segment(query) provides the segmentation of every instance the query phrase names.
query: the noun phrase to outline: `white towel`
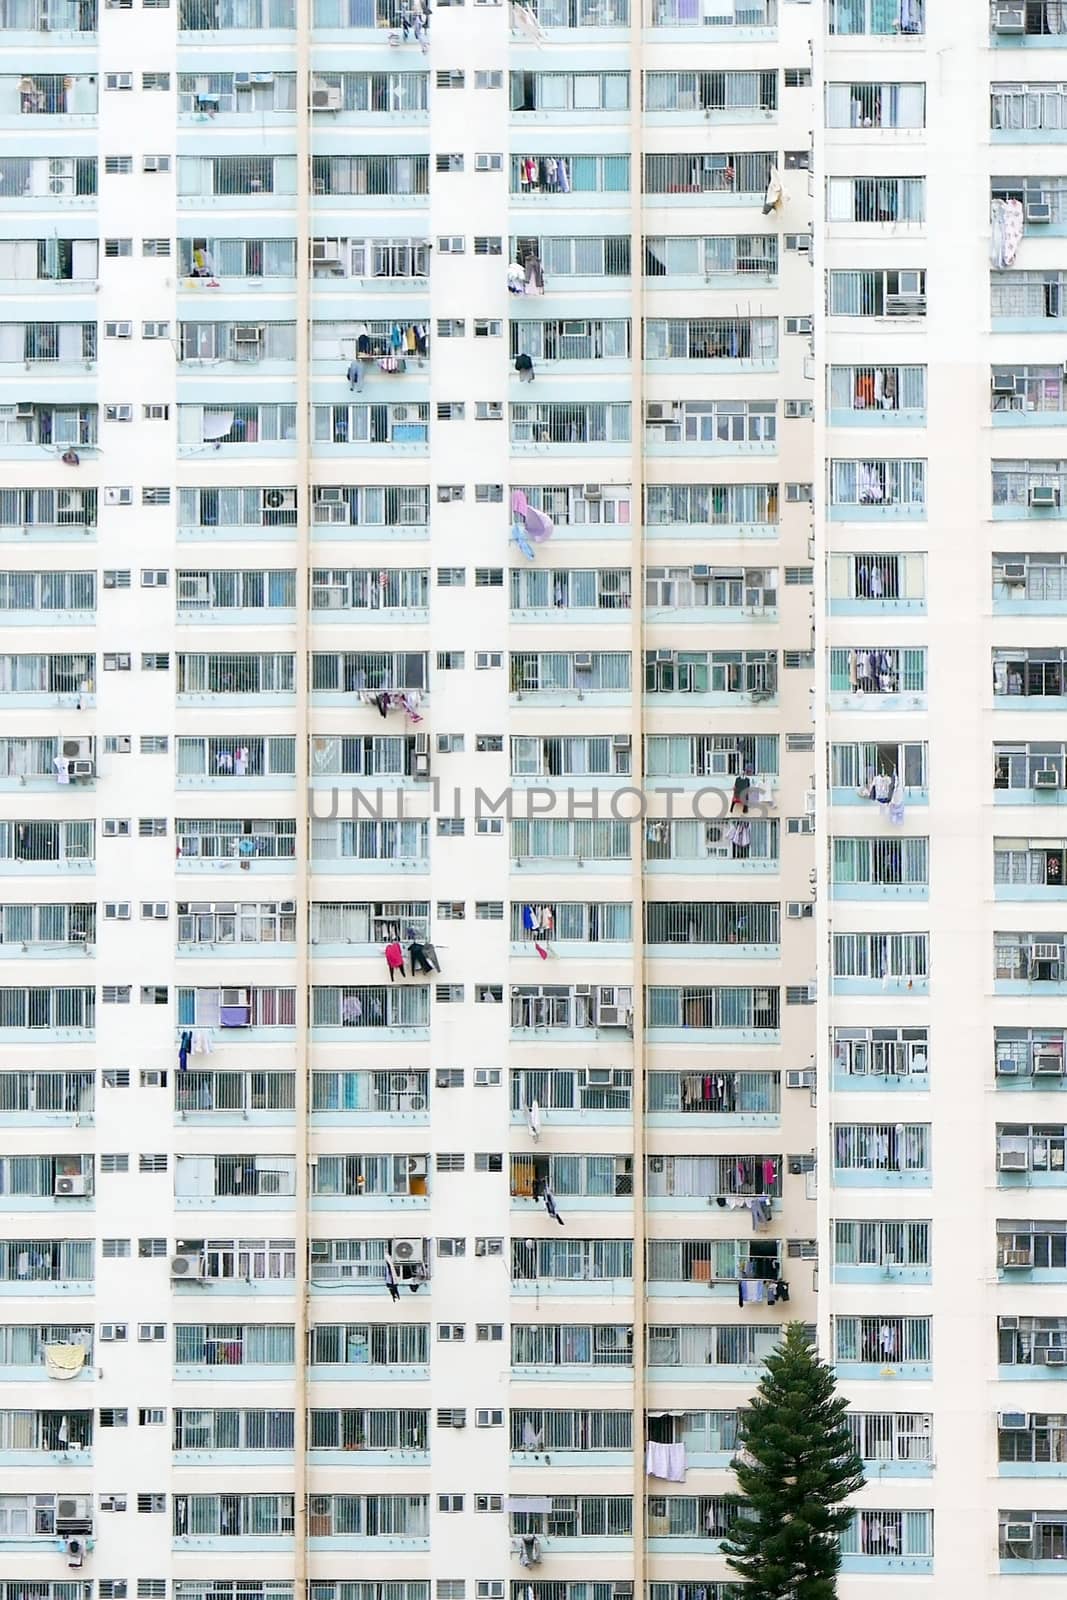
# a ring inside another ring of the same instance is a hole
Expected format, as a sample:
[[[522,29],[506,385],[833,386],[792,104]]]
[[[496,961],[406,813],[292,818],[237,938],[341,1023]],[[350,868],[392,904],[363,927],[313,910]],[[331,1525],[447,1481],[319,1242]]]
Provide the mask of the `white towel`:
[[[680,1443],[669,1444],[652,1441],[648,1441],[646,1449],[646,1475],[674,1482],[686,1482],[686,1457],[684,1444]]]

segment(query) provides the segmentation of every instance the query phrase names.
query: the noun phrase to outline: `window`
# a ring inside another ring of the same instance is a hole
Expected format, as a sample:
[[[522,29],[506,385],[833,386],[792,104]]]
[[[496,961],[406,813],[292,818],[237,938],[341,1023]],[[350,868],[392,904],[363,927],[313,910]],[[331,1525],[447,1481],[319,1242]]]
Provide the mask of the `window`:
[[[503,401],[475,401],[475,420],[503,420]],[[492,330],[492,322],[484,325],[486,335]],[[476,322],[474,334],[478,335],[478,326]]]
[[[490,1004],[501,1004],[503,1000],[503,986],[498,984],[476,984],[475,989],[475,1003]]]
[[[464,159],[462,154],[456,153],[437,153],[435,161],[435,165],[437,173],[458,173],[464,171]]]
[[[136,1509],[139,1514],[154,1514],[165,1513],[167,1497],[165,1493],[138,1493],[136,1501]]]
[[[126,1427],[128,1423],[128,1410],[124,1408],[101,1408],[99,1414],[99,1420],[101,1428],[113,1428]]]
[[[456,1003],[462,1003],[464,999],[464,984],[436,984],[435,989],[435,1000],[437,1004]]]
[[[438,1408],[436,1415],[437,1426],[447,1428],[461,1428],[466,1427],[467,1413],[465,1408]]]
[[[141,659],[141,668],[145,671],[169,671],[170,659],[168,652],[143,652]]]
[[[503,1427],[504,1414],[502,1409],[492,1408],[478,1408],[475,1414],[475,1427]]]
[[[810,87],[812,83],[812,75],[810,67],[784,69],[784,88],[793,88]]]
[[[170,408],[168,404],[162,403],[150,403],[142,406],[142,416],[144,421],[168,421],[170,414]]]
[[[171,242],[169,238],[143,238],[142,243],[142,256],[146,258],[165,258],[171,256]],[[164,338],[169,335],[159,335]]]
[[[167,818],[139,818],[138,823],[138,837],[164,837],[167,832]],[[159,753],[157,752],[145,752],[142,747],[142,753]]]
[[[481,753],[502,753],[504,747],[502,734],[493,735],[479,734],[476,738],[476,752]]]
[[[102,1003],[121,1004],[131,1004],[131,986],[127,985],[123,986],[103,985],[101,993]]]
[[[105,74],[104,90],[113,91],[121,90],[128,91],[133,89],[133,72],[111,72]]]
[[[437,586],[442,587],[461,587],[465,585],[466,577],[466,569],[462,567],[446,567],[437,569]],[[441,660],[439,655],[438,666],[441,669]]]
[[[465,919],[465,902],[449,902],[439,901],[435,912],[440,920],[457,921]],[[462,740],[462,736],[442,736],[454,738],[458,737]]]
[[[453,817],[437,817],[437,837],[460,837],[464,835],[465,829],[465,819]]]
[[[140,1003],[148,1005],[167,1005],[169,992],[167,985],[143,985],[140,992]]]
[[[498,588],[503,586],[503,568],[475,568],[475,587],[494,587]]]
[[[131,1257],[130,1239],[105,1238],[102,1242],[102,1255],[104,1259],[118,1259]]]
[[[813,499],[813,485],[809,483],[786,483],[785,488],[785,497],[786,503],[798,504],[803,503],[811,503]]]
[[[142,338],[147,339],[161,339],[165,340],[170,338],[170,323],[165,321],[143,321],[142,326]]]
[[[475,920],[487,920],[502,921],[504,913],[503,901],[495,902],[475,902]]]
[[[503,1324],[485,1323],[476,1325],[476,1340],[486,1342],[501,1342],[503,1338]]]
[[[475,1172],[492,1173],[501,1173],[503,1169],[503,1156],[500,1152],[475,1153],[474,1162],[474,1168]]]
[[[500,1512],[503,1508],[503,1496],[499,1494],[483,1494],[475,1496],[474,1509],[476,1513],[483,1513]],[[487,1587],[485,1583],[479,1582],[478,1586],[479,1594]],[[490,1590],[494,1585],[488,1585]]]
[[[159,1259],[168,1255],[167,1239],[158,1237],[143,1237],[138,1239],[138,1259]]]
[[[499,817],[478,817],[476,821],[476,834],[484,836],[493,835],[501,835],[503,831],[503,819]]]
[[[438,651],[437,656],[437,671],[462,670],[465,664],[465,652],[454,651]]]
[[[438,1238],[436,1245],[438,1258],[459,1258],[466,1255],[466,1238],[449,1236]]]
[[[142,487],[142,506],[168,506],[170,502],[170,488],[165,486]]]
[[[147,1154],[141,1153],[138,1160],[138,1169],[140,1173],[147,1174],[166,1173],[168,1169],[168,1156],[164,1153],[151,1153]]]
[[[436,1087],[443,1089],[464,1087],[464,1068],[441,1068],[436,1071],[435,1081]]]
[[[147,174],[163,174],[171,171],[172,159],[169,154],[145,154],[142,159],[142,171]],[[168,247],[156,253],[163,255],[170,255],[170,241],[159,241]]]
[[[167,1418],[167,1412],[165,1407],[141,1407],[138,1412],[138,1426],[148,1426],[165,1425]]]
[[[465,336],[465,319],[449,318],[438,318],[437,323],[437,337],[442,338],[453,338]]]
[[[462,753],[465,745],[465,736],[461,734],[437,734],[436,739],[436,746],[438,753]]]
[[[127,175],[132,173],[132,156],[104,156],[104,169],[105,175]]]
[[[465,252],[465,236],[439,236],[437,240],[437,250],[439,254],[460,254]]]
[[[166,1342],[166,1323],[143,1323],[138,1325],[138,1342]]]
[[[503,87],[503,71],[498,70],[479,70],[475,72],[475,89],[499,89]]]
[[[474,171],[479,172],[503,172],[503,155],[499,153],[480,152],[475,154],[474,163]]]
[[[437,1579],[435,1588],[436,1600],[465,1600],[465,1579]]]
[[[502,667],[502,652],[496,651],[478,651],[475,657],[475,670],[487,670]]]
[[[133,243],[132,238],[105,238],[104,254],[106,258],[132,257],[132,249]]]
[[[139,1073],[139,1087],[144,1088],[165,1088],[167,1083],[167,1073],[165,1069],[141,1069]]]
[[[129,1173],[129,1155],[124,1153],[120,1154],[105,1153],[100,1156],[100,1166],[101,1174]]]
[[[127,339],[132,338],[132,323],[128,321],[118,321],[110,322],[106,321],[104,327],[104,338]]]
[[[462,1342],[465,1338],[465,1325],[454,1323],[438,1323],[437,1336],[439,1342]]]
[[[437,1499],[437,1508],[439,1512],[444,1514],[461,1513],[464,1508],[464,1494],[438,1494]]]
[[[438,69],[435,75],[436,87],[440,89],[462,89],[465,84],[465,75],[463,69]]]
[[[438,402],[436,409],[437,420],[444,421],[464,420],[465,414],[465,404],[461,402]]]
[[[167,754],[169,749],[169,735],[141,735],[140,740],[140,754]],[[157,819],[163,822],[164,826],[162,831],[165,832],[165,819]]]
[[[142,73],[142,87],[143,91],[167,92],[170,88],[170,74],[166,72],[151,71]]]
[[[465,1157],[463,1153],[437,1152],[435,1160],[437,1172],[462,1172],[465,1168]]]
[[[498,504],[503,502],[503,484],[475,484],[475,503],[487,504],[492,503]]]
[[[502,1068],[475,1068],[474,1073],[474,1087],[500,1087],[502,1083]]]
[[[465,493],[463,485],[437,485],[437,503],[450,503],[463,501]]]

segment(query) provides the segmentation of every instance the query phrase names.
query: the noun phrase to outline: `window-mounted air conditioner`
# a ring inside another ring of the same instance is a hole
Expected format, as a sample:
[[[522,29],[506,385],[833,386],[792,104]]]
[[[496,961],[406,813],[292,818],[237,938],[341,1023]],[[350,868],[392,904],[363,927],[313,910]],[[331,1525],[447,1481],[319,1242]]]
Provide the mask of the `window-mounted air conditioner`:
[[[1033,1266],[1033,1255],[1032,1246],[1002,1249],[998,1255],[998,1265],[1004,1269],[1027,1269]]]
[[[328,87],[324,86],[311,89],[311,106],[312,110],[333,111],[340,111],[342,107],[342,93],[340,87]]]
[[[1019,1411],[1005,1411],[998,1414],[998,1427],[1004,1431],[1015,1431],[1026,1430],[1029,1425],[1029,1414]]]
[[[995,372],[992,377],[992,394],[997,395],[1014,395],[1016,391],[1016,381],[1015,374],[1011,372]]]
[[[1026,566],[1024,562],[1004,562],[1002,569],[1002,578],[1005,583],[1013,585],[1020,585],[1025,583],[1026,577]]]
[[[997,1166],[999,1171],[1006,1172],[1020,1172],[1029,1170],[1029,1157],[1026,1150],[1006,1149],[1000,1149],[997,1155]]]
[[[1052,1051],[1037,1051],[1034,1056],[1033,1071],[1035,1075],[1050,1076],[1062,1076],[1064,1071],[1064,1057],[1060,1052]]]
[[[1042,224],[1050,224],[1052,219],[1052,207],[1049,201],[1028,201],[1025,206],[1025,219],[1027,223]]]
[[[1005,1531],[1004,1535],[1006,1543],[1019,1546],[1033,1546],[1035,1535],[1033,1523],[1009,1522],[1005,1524]]]
[[[1024,4],[997,6],[994,11],[993,20],[993,30],[999,34],[1025,34],[1026,18],[1026,8]]]
[[[1059,772],[1058,768],[1042,768],[1036,770],[1033,776],[1033,788],[1038,789],[1056,789],[1060,786]]]
[[[811,1069],[789,1069],[786,1073],[786,1089],[813,1089],[815,1085],[815,1072]]]
[[[1058,487],[1053,485],[1031,485],[1028,490],[1028,505],[1034,509],[1057,508],[1060,503],[1060,492]]]
[[[1040,1353],[1045,1365],[1056,1365],[1067,1364],[1067,1346],[1050,1346]]]

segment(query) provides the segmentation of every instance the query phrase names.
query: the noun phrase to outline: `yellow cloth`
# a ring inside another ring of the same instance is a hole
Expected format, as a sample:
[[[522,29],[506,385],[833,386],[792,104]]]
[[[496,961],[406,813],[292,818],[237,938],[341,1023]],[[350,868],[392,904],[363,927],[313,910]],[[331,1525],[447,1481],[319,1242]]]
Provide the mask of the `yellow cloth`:
[[[49,1377],[61,1380],[73,1379],[83,1368],[86,1358],[86,1349],[78,1345],[53,1345],[45,1347],[45,1362],[46,1372]]]

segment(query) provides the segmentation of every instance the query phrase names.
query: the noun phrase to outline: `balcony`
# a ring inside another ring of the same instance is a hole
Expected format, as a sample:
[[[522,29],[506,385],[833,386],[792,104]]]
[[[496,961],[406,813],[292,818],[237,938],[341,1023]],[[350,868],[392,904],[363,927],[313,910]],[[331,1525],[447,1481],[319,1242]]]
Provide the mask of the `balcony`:
[[[1058,1093],[1067,1087],[1065,1071],[1067,1037],[1062,1030],[1002,1027],[995,1030],[994,1053],[995,1086],[999,1090],[1015,1090]]]
[[[0,1127],[92,1127],[95,1121],[95,1070],[1,1070],[0,1075]]]
[[[684,31],[651,37],[655,43],[690,42],[741,43],[773,41],[777,38],[778,0],[748,0],[738,5],[724,3],[720,0],[655,0],[651,20],[653,28]]]
[[[865,1123],[838,1123],[833,1133],[833,1184],[835,1188],[930,1188],[932,1181],[930,1142],[930,1125],[918,1123],[869,1124]]]
[[[926,428],[926,367],[921,365],[880,365],[832,366],[829,373],[828,420],[832,427],[893,429],[900,428]]]
[[[829,611],[831,616],[920,616],[926,614],[926,563],[924,554],[847,554],[834,552],[830,556],[830,590]]]
[[[97,25],[97,0],[21,0],[4,14],[2,31],[5,35],[4,44],[7,48],[22,44],[39,48],[43,41],[36,36],[43,34],[49,35],[47,42],[63,45],[87,45],[93,43]]]
[[[178,405],[178,457],[204,456],[210,451],[222,459],[288,459],[295,455],[296,427],[296,407],[291,403],[251,404],[240,399],[229,402],[209,403],[182,403]],[[261,529],[271,525],[278,527],[295,524],[295,490],[292,516],[262,517],[248,520]],[[227,529],[221,518],[219,523],[210,525],[210,532],[193,531],[188,522],[179,532],[179,537],[220,537]],[[260,530],[254,537],[271,537]],[[284,497],[287,490],[272,491]],[[284,510],[284,500],[278,504]],[[245,532],[241,537],[253,537]]]
[[[714,457],[774,457],[777,453],[777,401],[657,400],[645,402],[645,449],[649,457],[686,458],[698,454]]]
[[[991,86],[990,117],[990,144],[1030,144],[1053,145],[1067,142],[1067,118],[1064,114],[1067,95],[1060,83],[1055,81],[993,82]]]
[[[832,460],[830,464],[829,504],[828,513],[830,520],[842,522],[887,522],[906,521],[921,522],[926,520],[926,461],[922,459],[898,459],[869,458],[860,460]]]
[[[830,648],[830,706],[834,711],[861,710],[868,712],[926,710],[927,663],[925,647],[910,648],[867,646]]]
[[[650,1128],[686,1129],[698,1133],[736,1127],[761,1128],[779,1127],[781,1118],[781,1072],[766,1070],[717,1070],[712,1073],[655,1070],[647,1074],[646,1125]]]
[[[513,1126],[529,1126],[531,1108],[537,1104],[540,1123],[545,1126],[571,1127],[595,1124],[628,1128],[632,1122],[632,1072],[629,1068],[584,1067],[571,1069],[511,1069],[511,1104],[510,1121]]]
[[[563,707],[578,704],[593,696],[598,707],[622,706],[628,703],[630,684],[630,654],[626,651],[579,651],[575,652],[512,652],[510,658],[510,701],[512,705],[531,705],[535,707]]]
[[[851,1524],[841,1533],[842,1571],[851,1574],[931,1574],[934,1570],[933,1553],[933,1512],[928,1510],[855,1511]]]
[[[290,42],[272,39],[272,35],[292,32],[296,27],[295,0],[181,0],[178,13],[179,43],[202,46],[210,45],[215,41],[205,38],[206,34],[234,32],[238,38],[219,42],[244,45],[265,42]]]
[[[191,1067],[174,1078],[174,1123],[217,1127],[244,1126],[293,1126],[295,1114],[295,1073],[284,1070],[254,1071]]]
[[[646,1026],[649,1043],[684,1043],[703,1044],[726,1043],[778,1043],[780,1038],[780,989],[770,986],[721,988],[705,986],[652,987],[647,990]]]
[[[930,1223],[926,1221],[886,1222],[859,1220],[837,1220],[834,1224],[834,1257],[832,1265],[832,1281],[841,1284],[877,1285],[927,1284],[932,1281],[930,1253]]]
[[[927,1316],[839,1316],[834,1321],[834,1365],[838,1378],[879,1381],[888,1378],[928,1382],[933,1377],[931,1358],[931,1319]]]
[[[0,987],[0,1042],[51,1045],[57,1043],[92,1042],[95,1037],[96,1009],[96,991],[94,986],[66,987]]]
[[[1045,462],[1012,460],[992,462],[992,517],[994,521],[1002,520],[1055,521],[1067,517],[1067,463],[1060,461]]]
[[[778,652],[773,650],[676,650],[668,648],[646,650],[644,654],[645,704],[657,707],[749,708],[776,704],[778,697]]]
[[[921,44],[925,31],[925,0],[829,0],[827,21],[830,38],[853,39],[887,39],[897,46],[913,39]],[[871,45],[864,43],[854,48],[870,49]]]
[[[681,539],[742,541],[778,539],[780,523],[780,490],[777,482],[746,484],[715,483],[646,485],[644,514],[648,539]]]
[[[1030,1575],[1061,1575],[1067,1550],[1067,1514],[1057,1510],[1010,1510],[999,1512],[998,1544],[1000,1573],[1023,1576]],[[1043,1467],[1041,1476],[1048,1474],[1048,1467]]]

